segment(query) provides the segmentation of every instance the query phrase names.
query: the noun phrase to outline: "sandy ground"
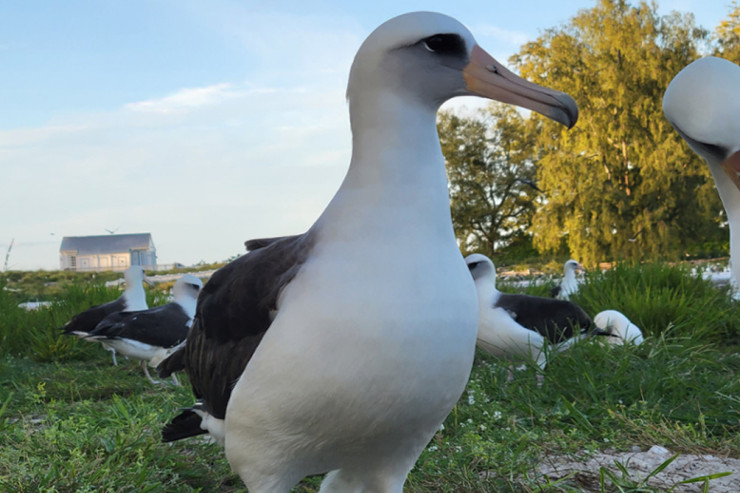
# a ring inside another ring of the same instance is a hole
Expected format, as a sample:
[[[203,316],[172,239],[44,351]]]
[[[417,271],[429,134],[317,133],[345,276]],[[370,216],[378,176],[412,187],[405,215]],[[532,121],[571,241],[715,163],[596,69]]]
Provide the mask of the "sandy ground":
[[[604,451],[588,456],[585,452],[580,456],[547,456],[538,469],[540,473],[549,477],[552,482],[575,472],[575,479],[584,492],[600,492],[600,467],[606,467],[618,477],[623,476],[613,462],[617,461],[626,466],[632,479],[636,481],[641,480],[674,454],[662,446],[654,446],[646,451],[641,451],[637,448],[632,452],[616,452]],[[666,469],[647,480],[647,485],[655,488],[667,490],[680,481],[723,472],[731,472],[731,475],[711,480],[709,484],[709,491],[713,493],[740,493],[740,459],[725,458],[706,455],[681,454]],[[673,491],[683,493],[701,492],[704,482],[677,486]]]

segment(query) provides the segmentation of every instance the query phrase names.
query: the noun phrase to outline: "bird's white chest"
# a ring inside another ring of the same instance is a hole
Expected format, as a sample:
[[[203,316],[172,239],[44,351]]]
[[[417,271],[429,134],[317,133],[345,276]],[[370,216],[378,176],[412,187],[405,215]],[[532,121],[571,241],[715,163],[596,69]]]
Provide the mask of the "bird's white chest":
[[[409,261],[382,248],[360,258],[354,253],[320,252],[308,262],[281,297],[279,314],[263,341],[271,348],[273,343],[297,360],[306,362],[311,368],[322,367],[321,361],[329,361],[323,370],[330,374],[337,368],[343,374],[356,372],[352,379],[379,378],[389,370],[400,375],[413,375],[420,378],[436,371],[427,365],[451,364],[462,361],[461,368],[468,364],[477,325],[477,299],[472,281],[461,259],[420,254]]]
[[[467,381],[473,360],[478,321],[477,297],[472,280],[461,257],[446,251],[438,258],[421,254],[409,262],[397,255],[386,256],[382,247],[361,258],[335,250],[315,253],[281,296],[278,314],[233,392],[228,409],[242,408],[240,425],[284,434],[286,423],[312,421],[311,435],[296,439],[298,446],[344,436],[384,442],[383,436],[426,443],[430,431],[436,429],[457,400]]]

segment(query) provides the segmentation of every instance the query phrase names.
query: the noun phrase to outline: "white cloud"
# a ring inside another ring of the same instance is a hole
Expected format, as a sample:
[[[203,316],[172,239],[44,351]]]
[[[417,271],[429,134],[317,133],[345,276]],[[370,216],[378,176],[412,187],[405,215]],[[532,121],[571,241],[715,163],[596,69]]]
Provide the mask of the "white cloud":
[[[486,36],[505,43],[517,48],[529,41],[532,37],[529,33],[521,31],[511,30],[492,25],[477,25],[473,30],[479,38]]]
[[[123,106],[116,111],[82,115],[49,126],[0,132],[0,159],[4,163],[0,181],[0,244],[17,238],[9,265],[18,269],[58,267],[58,243],[64,235],[106,234],[104,228],[119,228],[119,233],[152,232],[161,263],[222,260],[243,251],[243,241],[251,237],[297,233],[307,229],[333,195],[346,170],[350,155],[349,125],[343,83],[312,88],[250,87],[233,83],[226,83],[175,91],[170,96]]]
[[[232,84],[228,83],[221,83],[204,87],[181,89],[171,95],[156,99],[131,103],[125,105],[125,109],[136,112],[145,112],[166,114],[185,111],[204,106],[215,104],[234,97],[238,97],[238,93],[233,91]]]

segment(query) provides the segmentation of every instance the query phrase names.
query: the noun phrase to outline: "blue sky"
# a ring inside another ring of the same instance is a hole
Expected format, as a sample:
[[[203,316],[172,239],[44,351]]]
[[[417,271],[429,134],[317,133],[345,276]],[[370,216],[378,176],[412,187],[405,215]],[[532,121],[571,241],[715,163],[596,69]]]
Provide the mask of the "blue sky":
[[[106,234],[106,228],[122,233],[152,232],[161,263],[219,261],[242,252],[244,239],[298,233],[309,227],[330,200],[345,173],[350,154],[350,133],[344,94],[349,67],[358,45],[379,23],[398,14],[416,10],[435,10],[454,16],[469,27],[481,45],[502,62],[544,30],[567,22],[579,9],[592,7],[594,0],[534,1],[376,1],[372,2],[192,0],[3,0],[0,4],[0,260],[14,237],[15,243],[8,262],[9,269],[57,269],[61,236]],[[731,0],[662,0],[660,13],[676,10],[694,13],[697,23],[711,30],[729,11]],[[479,103],[465,97],[453,105],[473,107]]]

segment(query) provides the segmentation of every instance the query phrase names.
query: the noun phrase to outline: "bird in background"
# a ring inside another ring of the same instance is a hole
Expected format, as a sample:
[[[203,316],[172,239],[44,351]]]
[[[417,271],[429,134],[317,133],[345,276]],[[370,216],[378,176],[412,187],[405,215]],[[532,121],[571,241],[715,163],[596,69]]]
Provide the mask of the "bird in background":
[[[473,254],[464,258],[474,280],[479,299],[479,323],[477,341],[478,347],[496,357],[512,360],[521,359],[533,361],[543,370],[546,366],[549,349],[555,353],[565,350],[578,340],[593,335],[596,327],[590,316],[576,304],[569,301],[521,294],[501,293],[496,286],[496,271],[493,262],[487,257],[481,254]]]
[[[150,376],[147,366],[156,367],[175,350],[186,338],[195,314],[197,298],[203,285],[199,278],[191,274],[185,274],[175,281],[173,288],[173,301],[164,305],[145,310],[119,312],[108,315],[90,332],[85,336],[86,340],[100,342],[111,347],[119,353],[127,357],[139,360],[146,377],[154,384],[159,383]],[[173,382],[177,383],[177,377],[173,374]]]
[[[552,288],[550,293],[552,297],[564,300],[569,300],[570,296],[578,292],[581,282],[577,275],[579,273],[584,273],[585,269],[581,263],[573,259],[570,259],[564,263],[564,276],[559,285]]]
[[[145,291],[142,282],[154,286],[153,282],[147,278],[142,267],[137,265],[132,265],[124,272],[125,289],[121,296],[115,300],[88,308],[74,316],[61,329],[64,335],[72,335],[85,339],[105,317],[113,313],[131,311],[144,310],[148,308]],[[117,365],[116,352],[114,348],[103,342],[103,347],[111,352],[114,365]]]

